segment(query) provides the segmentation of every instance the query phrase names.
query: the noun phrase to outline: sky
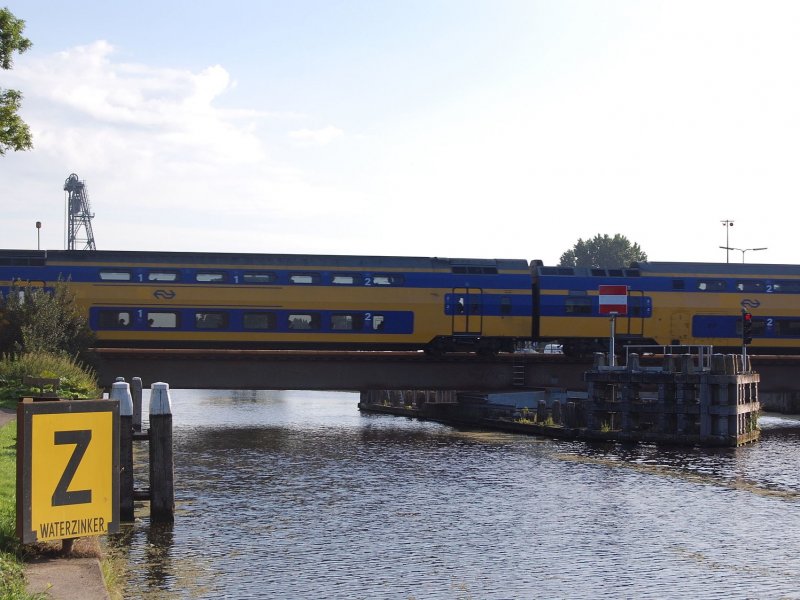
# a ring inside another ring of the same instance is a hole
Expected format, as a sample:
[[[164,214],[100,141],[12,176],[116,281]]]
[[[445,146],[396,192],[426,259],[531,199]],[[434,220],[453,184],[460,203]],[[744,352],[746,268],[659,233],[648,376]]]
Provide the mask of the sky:
[[[794,213],[800,193],[800,2],[569,0],[230,0],[115,0],[0,0],[20,20],[33,46],[0,75],[0,86],[23,92],[21,115],[32,129],[34,149],[0,156],[0,248],[64,249],[66,245],[64,181],[74,172],[86,185],[94,215],[92,226],[97,249],[540,259],[552,265],[580,239],[619,234],[640,245],[651,261],[800,263]]]

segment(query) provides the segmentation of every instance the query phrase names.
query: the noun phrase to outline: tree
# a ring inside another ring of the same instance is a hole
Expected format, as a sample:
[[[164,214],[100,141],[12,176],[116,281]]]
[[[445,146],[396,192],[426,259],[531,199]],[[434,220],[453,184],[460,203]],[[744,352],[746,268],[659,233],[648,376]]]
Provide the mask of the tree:
[[[18,90],[0,88],[0,156],[4,155],[9,149],[15,151],[32,149],[32,137],[28,126],[17,114],[21,104],[22,95]],[[18,19],[6,8],[1,8],[0,13],[0,68],[7,70],[12,68],[14,52],[24,53],[31,45],[31,41],[21,35],[25,24],[23,20]]]
[[[10,288],[4,300],[0,300],[0,353],[40,352],[63,353],[73,356],[83,353],[92,345],[93,335],[84,316],[76,304],[74,295],[70,291],[66,282],[58,280],[52,290],[25,286],[16,281]]]
[[[647,256],[637,243],[632,244],[624,235],[617,234],[612,238],[607,235],[597,234],[592,240],[579,239],[573,248],[563,253],[560,259],[559,266],[606,268],[623,268],[636,261],[647,261]]]

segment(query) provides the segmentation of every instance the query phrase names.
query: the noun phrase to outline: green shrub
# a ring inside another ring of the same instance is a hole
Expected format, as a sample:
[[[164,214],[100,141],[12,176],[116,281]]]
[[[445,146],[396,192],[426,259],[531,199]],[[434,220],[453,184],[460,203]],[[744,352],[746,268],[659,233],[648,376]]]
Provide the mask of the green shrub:
[[[4,299],[0,300],[0,353],[20,352],[63,351],[70,355],[78,355],[92,345],[94,337],[88,325],[85,315],[79,308],[67,282],[58,280],[51,290],[15,282]]]
[[[0,406],[14,407],[20,397],[36,395],[40,390],[22,384],[25,375],[42,378],[57,378],[61,381],[58,393],[61,398],[74,399],[85,399],[100,398],[102,393],[94,373],[69,356],[47,352],[31,352],[21,355],[8,354],[0,358]]]

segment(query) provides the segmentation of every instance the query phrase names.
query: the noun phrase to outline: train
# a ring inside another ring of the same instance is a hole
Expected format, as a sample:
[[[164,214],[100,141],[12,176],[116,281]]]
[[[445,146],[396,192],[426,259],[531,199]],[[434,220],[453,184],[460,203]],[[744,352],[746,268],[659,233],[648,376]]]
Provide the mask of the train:
[[[752,313],[752,353],[788,354],[800,351],[800,267],[789,265],[659,262],[641,262],[615,269],[545,266],[540,260],[370,256],[69,250],[0,250],[0,293],[29,288],[51,289],[59,281],[67,282],[100,347],[161,348],[238,348],[347,350],[419,350],[434,354],[462,351],[489,354],[514,351],[533,344],[558,344],[566,355],[580,356],[609,349],[609,315],[603,314],[599,290],[602,285],[625,285],[627,310],[615,318],[616,346],[712,346],[720,352],[742,349],[742,310]]]

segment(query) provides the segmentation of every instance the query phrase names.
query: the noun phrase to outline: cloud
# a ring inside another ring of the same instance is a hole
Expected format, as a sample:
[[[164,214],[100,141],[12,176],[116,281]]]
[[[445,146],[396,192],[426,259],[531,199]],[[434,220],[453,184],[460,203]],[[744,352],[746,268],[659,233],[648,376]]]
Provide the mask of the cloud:
[[[296,145],[304,147],[315,146],[326,146],[344,134],[342,130],[336,127],[330,125],[320,129],[303,129],[289,132],[288,136]]]

